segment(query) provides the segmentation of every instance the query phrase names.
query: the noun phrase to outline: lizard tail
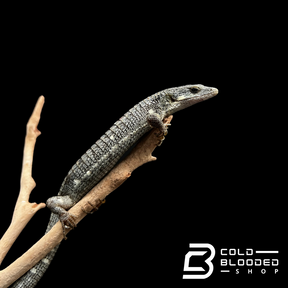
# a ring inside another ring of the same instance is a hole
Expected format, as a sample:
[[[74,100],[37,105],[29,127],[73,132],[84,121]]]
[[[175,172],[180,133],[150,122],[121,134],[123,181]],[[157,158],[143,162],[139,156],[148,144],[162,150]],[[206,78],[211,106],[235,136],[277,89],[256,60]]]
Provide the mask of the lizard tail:
[[[35,287],[38,282],[42,277],[48,268],[58,249],[60,245],[60,244],[55,247],[41,260],[33,267],[28,271],[20,278],[9,287],[12,288],[31,288]],[[45,234],[49,232],[52,227],[57,223],[59,219],[57,215],[53,213],[51,213],[50,220],[46,230]]]

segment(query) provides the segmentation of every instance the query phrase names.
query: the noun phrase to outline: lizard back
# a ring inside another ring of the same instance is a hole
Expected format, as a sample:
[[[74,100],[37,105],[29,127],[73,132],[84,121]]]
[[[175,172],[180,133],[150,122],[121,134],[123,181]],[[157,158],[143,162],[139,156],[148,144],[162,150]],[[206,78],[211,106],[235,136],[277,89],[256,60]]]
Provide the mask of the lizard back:
[[[157,95],[152,95],[139,103],[132,108],[111,127],[106,132],[99,140],[88,149],[70,170],[67,175],[62,184],[58,195],[64,196],[67,195],[76,203],[86,194],[109,172],[128,149],[147,132],[152,128],[147,122],[147,114],[151,109],[155,110],[159,110],[159,101],[157,101]]]

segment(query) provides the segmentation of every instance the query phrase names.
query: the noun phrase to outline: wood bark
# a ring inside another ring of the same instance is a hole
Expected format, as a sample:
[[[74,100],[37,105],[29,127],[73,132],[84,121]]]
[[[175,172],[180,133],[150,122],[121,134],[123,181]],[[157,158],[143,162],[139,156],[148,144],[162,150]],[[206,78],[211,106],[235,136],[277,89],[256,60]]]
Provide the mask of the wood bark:
[[[43,203],[38,204],[29,202],[30,195],[36,184],[32,176],[32,172],[33,156],[36,140],[41,133],[37,128],[44,103],[44,97],[40,96],[33,112],[27,124],[22,167],[20,192],[15,207],[11,223],[5,234],[0,241],[0,265],[7,253],[23,229],[38,210],[47,206]],[[90,203],[96,205],[127,180],[135,169],[148,162],[156,160],[152,153],[156,147],[162,143],[163,137],[157,129],[152,129],[150,133],[143,137],[140,141],[127,157],[115,167],[87,194],[74,206],[68,212],[76,216],[76,223],[79,223],[93,208]],[[63,230],[59,220],[50,231],[45,235],[26,252],[20,257],[6,268],[0,271],[0,288],[6,288],[14,282],[24,274],[43,258],[56,246],[63,240]],[[173,116],[169,116],[169,117],[163,120],[169,126]],[[67,234],[70,229],[66,229]]]

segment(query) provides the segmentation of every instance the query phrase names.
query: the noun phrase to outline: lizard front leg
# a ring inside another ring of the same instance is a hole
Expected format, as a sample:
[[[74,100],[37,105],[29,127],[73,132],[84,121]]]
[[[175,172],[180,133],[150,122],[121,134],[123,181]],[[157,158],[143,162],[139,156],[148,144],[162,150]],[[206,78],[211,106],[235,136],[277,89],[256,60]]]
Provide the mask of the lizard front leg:
[[[66,210],[70,208],[74,205],[74,203],[69,196],[56,196],[48,199],[46,203],[48,208],[54,213],[58,215],[62,225],[64,238],[66,239],[65,228],[72,228],[72,229],[76,227],[75,218],[75,216],[67,212]]]
[[[149,114],[147,116],[147,120],[149,124],[152,128],[156,128],[159,129],[160,133],[162,133],[164,137],[165,136],[168,134],[167,125],[168,124],[164,124],[159,114],[152,111],[149,111]]]
[[[159,129],[160,133],[159,136],[163,136],[158,146],[161,146],[162,142],[164,141],[165,137],[168,133],[167,126],[171,124],[164,124],[161,119],[160,115],[152,111],[149,111],[149,113],[147,117],[147,121],[152,128],[156,128]]]

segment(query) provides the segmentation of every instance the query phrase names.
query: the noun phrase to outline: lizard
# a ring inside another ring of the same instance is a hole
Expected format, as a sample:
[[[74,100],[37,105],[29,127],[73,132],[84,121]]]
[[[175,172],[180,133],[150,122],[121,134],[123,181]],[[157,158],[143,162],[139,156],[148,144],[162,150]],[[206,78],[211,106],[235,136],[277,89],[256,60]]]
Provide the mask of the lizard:
[[[218,89],[211,87],[207,87],[198,83],[198,85],[187,85],[163,90],[148,97],[133,107],[122,117],[97,141],[86,152],[69,171],[60,188],[58,195],[50,198],[46,201],[47,207],[52,211],[45,235],[60,219],[63,229],[65,239],[65,228],[73,228],[76,226],[75,221],[75,216],[66,211],[73,206],[93,188],[116,164],[123,155],[145,134],[153,128],[158,128],[160,133],[165,137],[167,133],[167,125],[163,123],[163,119],[178,111],[210,98],[218,94]],[[13,284],[12,288],[31,288],[35,287],[47,269],[57,250],[60,244],[59,244],[31,269]],[[94,209],[97,209],[103,203],[101,199]]]

